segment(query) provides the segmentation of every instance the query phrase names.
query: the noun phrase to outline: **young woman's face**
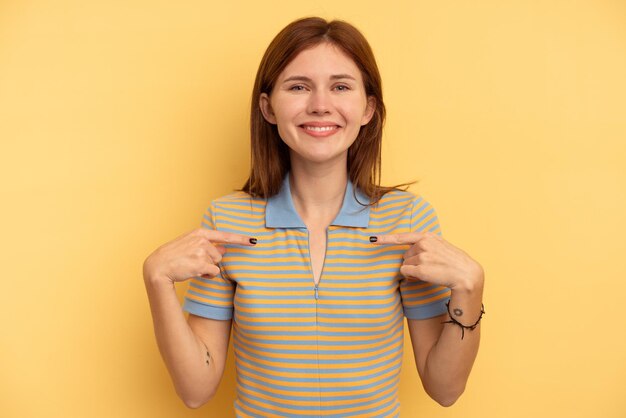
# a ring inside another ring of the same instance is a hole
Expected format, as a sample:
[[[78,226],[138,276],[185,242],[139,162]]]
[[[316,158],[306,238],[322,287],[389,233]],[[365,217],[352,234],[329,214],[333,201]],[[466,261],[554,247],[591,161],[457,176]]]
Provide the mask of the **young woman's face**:
[[[332,44],[322,43],[298,54],[285,68],[278,78],[270,96],[262,94],[260,100],[260,106],[266,121],[276,125],[280,136],[290,149],[292,164],[302,161],[320,163],[345,160],[347,156],[347,150],[357,137],[361,126],[367,124],[373,116],[375,108],[375,100],[366,96],[361,73],[353,60]]]

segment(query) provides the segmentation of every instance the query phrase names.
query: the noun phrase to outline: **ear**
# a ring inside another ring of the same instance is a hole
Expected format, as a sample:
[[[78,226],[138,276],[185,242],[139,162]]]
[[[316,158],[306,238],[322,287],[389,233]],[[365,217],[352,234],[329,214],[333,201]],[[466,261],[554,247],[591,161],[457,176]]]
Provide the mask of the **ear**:
[[[376,100],[374,96],[368,96],[367,101],[367,106],[366,108],[362,119],[361,126],[363,126],[369,123],[369,122],[372,118],[375,112],[376,108]]]
[[[262,93],[259,99],[259,106],[264,118],[271,124],[276,124],[276,118],[272,109],[270,99],[266,93]]]

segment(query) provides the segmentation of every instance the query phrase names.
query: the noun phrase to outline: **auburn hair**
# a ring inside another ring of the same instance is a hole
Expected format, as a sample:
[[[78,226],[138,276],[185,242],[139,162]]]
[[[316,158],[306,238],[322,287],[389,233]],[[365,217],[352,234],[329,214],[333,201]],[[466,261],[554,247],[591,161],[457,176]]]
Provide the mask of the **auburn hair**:
[[[250,128],[251,134],[251,169],[249,177],[241,190],[255,197],[268,198],[278,193],[284,178],[290,168],[289,149],[279,136],[277,126],[266,121],[260,109],[259,103],[262,92],[270,95],[279,76],[287,65],[302,51],[325,42],[336,46],[352,59],[361,71],[366,95],[375,99],[375,112],[369,123],[361,127],[358,136],[348,150],[347,163],[348,176],[352,183],[370,198],[370,204],[375,204],[387,192],[400,189],[404,184],[392,187],[380,187],[381,151],[382,134],[386,112],[383,100],[381,77],[371,47],[363,35],[353,25],[341,20],[327,21],[318,17],[309,17],[294,21],[281,30],[272,41],[265,52],[257,72],[252,95]]]

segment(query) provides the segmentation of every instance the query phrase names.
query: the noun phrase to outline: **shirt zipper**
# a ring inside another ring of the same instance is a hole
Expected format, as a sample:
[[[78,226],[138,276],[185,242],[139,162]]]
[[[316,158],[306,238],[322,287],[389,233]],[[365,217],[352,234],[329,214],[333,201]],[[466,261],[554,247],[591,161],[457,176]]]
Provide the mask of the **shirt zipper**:
[[[327,255],[328,247],[329,227],[326,230],[326,240],[325,247],[324,256],[320,273],[320,278],[317,284],[315,282],[315,277],[313,269],[311,254],[310,233],[307,228],[307,240],[308,244],[307,247],[309,258],[309,263],[310,271],[314,284],[314,297],[316,301],[319,300],[319,287],[323,274]],[[317,316],[317,310],[316,313]]]
[[[319,323],[319,306],[318,302],[319,298],[319,286],[322,278],[326,260],[329,243],[328,239],[329,235],[329,228],[326,228],[326,239],[324,257],[320,274],[320,278],[317,284],[315,282],[315,277],[312,262],[311,253],[310,236],[310,232],[307,228],[307,238],[308,246],[307,246],[309,258],[309,265],[311,274],[314,284],[315,312],[315,318],[316,332],[317,334]],[[318,371],[318,387],[320,386],[319,367],[319,335],[317,335],[317,354],[318,365],[317,363]],[[319,409],[321,413],[321,389],[319,392]]]

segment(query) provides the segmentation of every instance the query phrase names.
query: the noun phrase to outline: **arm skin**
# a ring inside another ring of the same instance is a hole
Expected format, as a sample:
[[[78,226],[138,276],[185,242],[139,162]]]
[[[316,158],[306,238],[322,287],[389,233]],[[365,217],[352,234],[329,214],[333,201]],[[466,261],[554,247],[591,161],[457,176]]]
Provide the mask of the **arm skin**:
[[[231,326],[231,320],[222,321],[204,318],[191,314],[186,321],[175,291],[174,284],[146,276],[145,282],[151,309],[155,334],[159,350],[171,377],[178,395],[188,408],[198,408],[210,400],[214,395],[220,382],[225,365]],[[207,349],[210,354],[210,361],[207,365]]]
[[[408,326],[412,342],[416,364],[424,389],[432,398],[443,406],[451,406],[463,393],[479,348],[480,336],[480,324],[473,330],[466,329],[462,340],[462,329],[457,325],[443,322],[451,319],[447,314],[424,320],[408,320]],[[480,317],[482,296],[482,283],[472,289],[453,289],[450,301],[450,310],[459,309],[463,310],[463,316],[454,318],[465,325],[471,325]]]
[[[381,235],[370,240],[377,245],[394,244],[407,244],[411,245],[403,256],[404,260],[400,268],[401,274],[408,280],[421,280],[435,285],[448,287],[451,291],[451,295],[449,308],[456,321],[468,326],[473,325],[480,316],[484,282],[484,272],[482,266],[461,249],[456,247],[438,235],[430,232],[416,232],[403,234]],[[478,350],[480,338],[480,325],[473,330],[466,330],[462,340],[462,328],[455,324],[441,324],[450,319],[449,314],[423,320],[408,320],[408,324],[417,368],[425,390],[435,400],[443,406],[451,406],[463,392]]]
[[[256,239],[241,235],[199,228],[163,245],[156,250],[144,261],[143,274],[152,315],[155,335],[160,352],[172,379],[177,393],[187,406],[191,408],[200,407],[214,396],[221,379],[224,370],[231,327],[231,320],[214,320],[191,315],[186,320],[175,291],[175,283],[187,280],[191,277],[199,276],[210,278],[217,276],[220,271],[218,264],[227,250],[221,244],[227,243],[251,246],[256,243]]]

